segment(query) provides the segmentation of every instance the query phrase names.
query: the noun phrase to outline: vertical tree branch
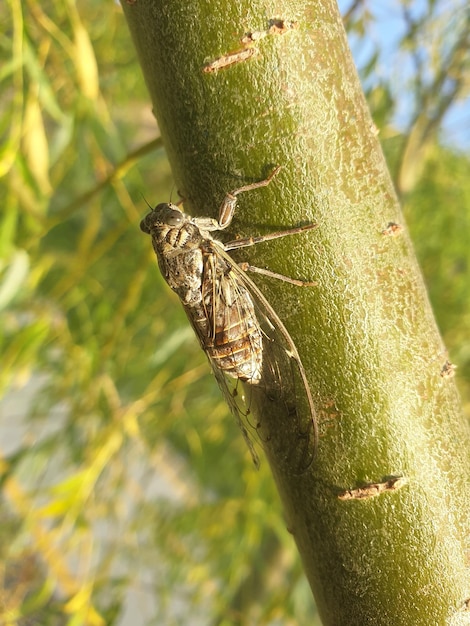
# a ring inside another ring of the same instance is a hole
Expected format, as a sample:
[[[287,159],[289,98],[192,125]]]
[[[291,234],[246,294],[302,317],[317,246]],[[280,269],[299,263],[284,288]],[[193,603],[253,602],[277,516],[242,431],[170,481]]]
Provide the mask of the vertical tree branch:
[[[275,164],[284,167],[269,187],[243,196],[233,226],[235,234],[259,234],[314,220],[320,227],[308,235],[258,246],[250,251],[249,262],[287,275],[318,280],[318,288],[308,289],[262,280],[262,287],[294,339],[303,360],[314,395],[320,431],[319,452],[307,471],[298,475],[267,442],[266,448],[289,523],[325,625],[419,625],[458,623],[470,592],[468,569],[469,539],[469,430],[460,413],[458,395],[392,185],[355,70],[338,10],[334,0],[292,1],[279,6],[263,0],[221,1],[138,0],[123,4],[173,171],[189,212],[215,217],[224,192],[264,176]],[[282,416],[274,416],[269,428],[280,441],[290,426]]]

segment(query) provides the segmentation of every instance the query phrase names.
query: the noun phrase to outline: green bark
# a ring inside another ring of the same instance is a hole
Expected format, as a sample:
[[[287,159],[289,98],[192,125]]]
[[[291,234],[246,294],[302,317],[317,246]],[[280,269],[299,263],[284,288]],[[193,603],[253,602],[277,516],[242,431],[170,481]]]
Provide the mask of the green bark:
[[[470,597],[469,562],[469,429],[462,416],[454,380],[445,374],[446,356],[370,115],[357,77],[335,1],[286,1],[281,17],[278,6],[262,0],[227,2],[220,0],[141,0],[123,4],[174,174],[188,213],[214,216],[225,192],[262,177],[276,164],[284,168],[269,187],[241,195],[231,234],[252,235],[315,220],[319,229],[310,233],[257,246],[249,251],[249,262],[284,274],[319,281],[316,288],[303,289],[277,281],[257,281],[287,327],[301,355],[314,396],[320,433],[318,453],[307,471],[298,475],[268,441],[265,446],[287,517],[325,626],[470,624],[464,603]],[[248,32],[266,32],[273,17],[285,19],[286,33],[274,30],[250,44],[258,53],[217,71],[203,72],[204,66],[225,54],[244,49],[241,39]],[[268,428],[280,438],[292,435],[282,416],[273,416]],[[365,484],[383,484],[363,491],[351,491]],[[404,477],[394,490],[388,477]],[[391,222],[402,225],[398,232],[386,227]]]

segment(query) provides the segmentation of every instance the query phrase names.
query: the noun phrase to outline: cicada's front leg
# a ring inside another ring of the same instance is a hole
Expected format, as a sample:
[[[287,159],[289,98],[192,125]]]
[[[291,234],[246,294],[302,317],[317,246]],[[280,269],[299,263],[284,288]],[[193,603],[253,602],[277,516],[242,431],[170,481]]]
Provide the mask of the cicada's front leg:
[[[263,187],[267,186],[278,173],[282,166],[277,166],[266,179],[243,186],[231,192],[227,193],[219,209],[219,215],[218,219],[219,229],[222,230],[229,226],[233,218],[237,202],[237,196],[241,193]]]

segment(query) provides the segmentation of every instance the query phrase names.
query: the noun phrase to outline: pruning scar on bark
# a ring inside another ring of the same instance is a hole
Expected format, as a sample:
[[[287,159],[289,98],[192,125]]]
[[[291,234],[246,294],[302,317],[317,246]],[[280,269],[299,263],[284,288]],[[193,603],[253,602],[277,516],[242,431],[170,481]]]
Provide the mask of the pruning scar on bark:
[[[384,481],[376,483],[368,483],[357,488],[343,491],[338,495],[338,499],[342,500],[361,499],[368,499],[379,495],[388,491],[395,491],[401,488],[409,481],[404,477],[401,476],[397,477],[390,477]]]
[[[387,226],[384,230],[381,231],[381,234],[385,236],[396,236],[400,234],[403,230],[403,228],[400,224],[393,222],[389,222]]]
[[[249,44],[259,40],[269,35],[282,35],[291,30],[298,28],[298,23],[293,21],[285,20],[279,17],[274,17],[268,21],[268,29],[261,31],[247,32],[241,40],[242,44]]]
[[[440,371],[440,376],[443,378],[450,378],[454,377],[457,366],[449,361],[450,360],[446,360]]]
[[[252,57],[258,54],[258,49],[253,47],[247,47],[221,56],[205,64],[203,68],[203,73],[211,73],[216,71],[247,60]]]
[[[297,22],[285,20],[283,18],[275,17],[269,20],[267,29],[262,31],[255,31],[246,33],[241,40],[243,47],[239,49],[220,56],[204,65],[203,70],[204,73],[211,73],[216,71],[247,60],[258,54],[259,50],[251,45],[269,35],[281,35],[289,31],[298,27]]]

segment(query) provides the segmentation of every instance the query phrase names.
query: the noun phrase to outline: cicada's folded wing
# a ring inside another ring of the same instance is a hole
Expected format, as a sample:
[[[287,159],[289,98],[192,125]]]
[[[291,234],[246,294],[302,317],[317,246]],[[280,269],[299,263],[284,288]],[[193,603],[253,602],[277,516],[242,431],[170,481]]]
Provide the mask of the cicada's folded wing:
[[[205,316],[211,329],[202,331],[192,322],[210,362],[218,383],[250,449],[255,465],[259,463],[252,438],[260,440],[268,448],[274,445],[278,452],[297,473],[301,473],[309,467],[315,454],[318,436],[312,396],[303,365],[295,345],[286,328],[272,307],[256,285],[219,245],[214,245],[208,256],[212,267],[208,270],[210,293],[204,300],[206,304]],[[274,420],[275,414],[281,422]]]
[[[249,383],[243,382],[228,375],[217,367],[213,361],[209,358],[214,375],[235,420],[240,429],[251,455],[254,464],[258,469],[260,465],[259,457],[255,447],[255,442],[254,437],[257,437],[256,418],[251,412],[253,403],[252,393],[253,391]]]
[[[259,383],[262,372],[263,354],[263,334],[256,315],[253,301],[249,292],[233,269],[234,263],[218,244],[206,242],[201,283],[201,306],[184,307],[202,347],[208,358],[219,386],[240,428],[251,453],[255,465],[259,467],[259,459],[248,431],[256,431],[256,425],[250,421],[252,400],[252,387]]]

